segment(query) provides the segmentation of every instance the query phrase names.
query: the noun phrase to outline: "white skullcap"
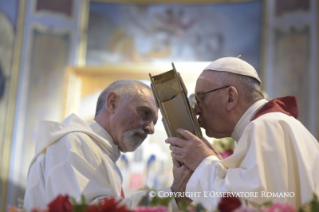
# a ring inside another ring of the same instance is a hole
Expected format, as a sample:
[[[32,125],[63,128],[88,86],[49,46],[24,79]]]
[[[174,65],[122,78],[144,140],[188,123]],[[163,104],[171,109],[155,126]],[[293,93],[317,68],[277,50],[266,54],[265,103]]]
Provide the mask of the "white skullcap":
[[[256,79],[261,83],[261,80],[260,80],[256,70],[255,70],[253,66],[243,60],[240,59],[235,57],[226,57],[216,60],[207,66],[204,70],[208,70],[221,71],[229,72],[242,75],[248,76],[252,77]]]

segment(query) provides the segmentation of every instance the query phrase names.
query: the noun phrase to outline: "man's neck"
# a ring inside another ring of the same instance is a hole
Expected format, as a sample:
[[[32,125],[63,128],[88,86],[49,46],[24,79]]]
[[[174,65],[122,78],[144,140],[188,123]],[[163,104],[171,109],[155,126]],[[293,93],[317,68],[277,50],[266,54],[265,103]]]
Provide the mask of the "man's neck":
[[[231,129],[232,129],[230,133],[232,133],[234,130],[237,124],[241,118],[250,107],[257,102],[264,98],[261,98],[249,103],[242,101],[243,102],[239,102],[238,106],[237,106],[235,111],[234,111],[232,120],[231,121]]]
[[[94,119],[98,124],[108,132],[111,136],[112,138],[113,136],[111,134],[110,126],[108,117],[104,114],[101,114],[97,115]]]
[[[243,131],[249,122],[250,122],[251,118],[258,109],[266,102],[268,101],[259,99],[253,103],[249,104],[247,104],[245,108],[244,106],[241,114],[242,115],[237,117],[236,125],[235,125],[232,134],[231,132],[231,136],[234,140],[238,141],[241,136]]]
[[[250,107],[258,101],[261,99],[259,99],[249,103],[245,102],[241,102],[236,109],[236,111],[234,111],[234,114],[232,122],[232,133],[235,128],[237,124],[241,118]]]

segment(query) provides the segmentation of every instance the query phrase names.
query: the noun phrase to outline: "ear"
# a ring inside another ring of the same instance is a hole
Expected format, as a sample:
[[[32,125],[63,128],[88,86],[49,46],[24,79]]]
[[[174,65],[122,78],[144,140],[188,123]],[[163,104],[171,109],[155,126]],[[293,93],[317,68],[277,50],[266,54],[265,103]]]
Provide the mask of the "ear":
[[[238,93],[237,89],[233,86],[232,86],[228,88],[228,94],[227,105],[226,107],[227,111],[230,111],[234,109],[238,102]]]
[[[108,96],[107,95],[106,104],[106,109],[112,114],[114,114],[117,106],[119,96],[114,92],[110,92]]]

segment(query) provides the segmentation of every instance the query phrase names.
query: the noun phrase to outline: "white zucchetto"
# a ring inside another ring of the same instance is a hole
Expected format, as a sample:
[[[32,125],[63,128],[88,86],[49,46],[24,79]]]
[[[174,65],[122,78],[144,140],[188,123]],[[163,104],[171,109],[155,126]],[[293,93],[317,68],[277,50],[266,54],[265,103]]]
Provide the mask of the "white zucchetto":
[[[229,72],[242,75],[248,76],[252,77],[256,79],[261,83],[261,81],[254,67],[245,61],[240,59],[236,57],[225,57],[216,60],[209,64],[204,70],[208,70],[221,71]]]

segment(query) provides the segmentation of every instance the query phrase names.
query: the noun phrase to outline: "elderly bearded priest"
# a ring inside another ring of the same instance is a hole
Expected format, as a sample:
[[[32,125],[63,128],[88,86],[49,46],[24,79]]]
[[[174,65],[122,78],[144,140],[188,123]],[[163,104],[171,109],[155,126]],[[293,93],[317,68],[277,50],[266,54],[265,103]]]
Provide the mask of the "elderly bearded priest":
[[[227,57],[219,59],[211,63],[202,73],[199,77],[196,84],[196,102],[195,111],[199,116],[198,120],[200,124],[206,131],[207,136],[216,138],[231,137],[238,142],[233,155],[223,160],[211,150],[198,138],[187,131],[181,129],[177,131],[187,139],[169,138],[165,141],[176,146],[171,145],[172,157],[182,162],[194,171],[186,187],[186,192],[201,192],[201,197],[191,198],[197,202],[201,202],[208,210],[217,206],[219,199],[213,192],[251,192],[243,197],[245,204],[255,207],[269,200],[281,202],[287,202],[297,207],[309,202],[312,198],[314,193],[319,195],[319,144],[311,134],[297,119],[298,111],[296,98],[291,96],[275,99],[269,101],[265,100],[260,92],[260,80],[255,69],[248,63],[238,58]],[[283,196],[283,192],[294,192],[295,194],[290,193],[292,197],[276,197],[277,192]]]
[[[121,187],[122,177],[119,169],[115,162],[119,157],[121,152],[129,152],[133,151],[141,144],[148,134],[153,134],[155,125],[158,118],[158,110],[150,87],[140,82],[129,80],[119,80],[108,86],[101,94],[98,100],[95,119],[86,123],[74,114],[71,115],[61,123],[45,121],[40,123],[36,143],[36,152],[29,169],[27,185],[25,197],[25,208],[29,210],[33,207],[46,208],[47,204],[60,194],[66,194],[80,201],[82,193],[88,202],[96,202],[100,197],[111,196],[120,198],[124,198],[124,193]],[[185,189],[186,184],[192,172],[186,167],[177,168],[174,166],[173,173],[176,179],[173,183],[172,190],[176,190]],[[123,199],[123,203],[130,207],[136,206],[145,192],[138,192],[130,198]],[[177,207],[174,202],[172,207]],[[179,173],[183,174],[181,177]]]

